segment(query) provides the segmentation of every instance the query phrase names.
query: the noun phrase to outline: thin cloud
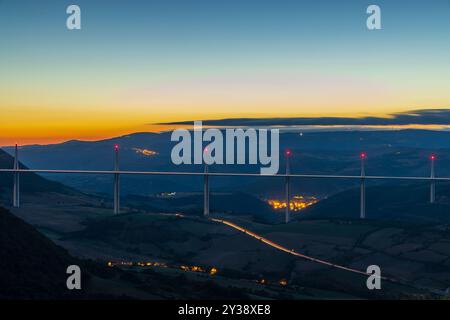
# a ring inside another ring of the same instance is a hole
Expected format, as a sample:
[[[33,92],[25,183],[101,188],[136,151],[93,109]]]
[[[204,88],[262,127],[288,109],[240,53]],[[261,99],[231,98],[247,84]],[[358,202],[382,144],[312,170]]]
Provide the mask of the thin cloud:
[[[216,126],[283,126],[330,125],[450,125],[450,109],[427,109],[425,110],[414,110],[406,112],[392,114],[387,117],[361,117],[357,118],[347,117],[307,117],[285,118],[234,118],[215,120],[203,120],[203,125]],[[166,125],[183,125],[192,124],[192,121],[184,121],[180,122],[160,123]]]

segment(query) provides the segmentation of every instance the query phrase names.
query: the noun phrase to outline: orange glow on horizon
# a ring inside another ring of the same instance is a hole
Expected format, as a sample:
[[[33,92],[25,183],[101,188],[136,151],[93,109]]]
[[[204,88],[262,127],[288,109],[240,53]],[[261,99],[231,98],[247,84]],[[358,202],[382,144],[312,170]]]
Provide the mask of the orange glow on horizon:
[[[357,118],[369,116],[383,117],[390,118],[385,114],[321,114],[309,114],[293,115],[277,114],[279,115],[260,113],[262,114],[241,115],[219,114],[213,115],[209,114],[192,116],[180,115],[173,117],[162,118],[148,124],[142,124],[142,121],[147,117],[143,116],[138,120],[134,119],[121,122],[118,116],[106,118],[100,121],[98,116],[82,120],[72,117],[64,121],[33,121],[29,118],[21,122],[8,120],[7,124],[4,119],[0,119],[0,125],[3,129],[0,133],[0,146],[12,146],[16,144],[22,145],[39,144],[51,144],[60,143],[71,140],[95,141],[140,132],[156,132],[170,131],[179,128],[191,129],[194,120],[199,120],[203,119],[212,120],[217,120],[229,118],[262,118],[281,117],[285,118],[298,117],[350,117]],[[450,125],[427,125],[409,124],[407,125],[367,125],[361,127],[376,129],[416,129],[435,130],[450,129]],[[340,125],[317,125],[308,127],[321,128],[331,128],[340,129],[352,126]],[[191,125],[181,125],[163,124],[166,122],[180,122],[183,121],[192,122]]]

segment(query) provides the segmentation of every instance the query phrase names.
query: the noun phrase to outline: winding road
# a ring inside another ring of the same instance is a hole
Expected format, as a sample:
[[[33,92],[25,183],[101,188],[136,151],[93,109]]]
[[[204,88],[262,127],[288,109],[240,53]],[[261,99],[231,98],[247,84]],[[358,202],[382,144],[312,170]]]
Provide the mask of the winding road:
[[[372,275],[367,272],[343,266],[327,261],[319,259],[303,254],[299,253],[292,249],[289,249],[268,239],[261,236],[236,224],[226,220],[213,218],[209,218],[209,220],[214,222],[221,223],[241,232],[262,242],[276,249],[295,256],[324,265],[362,275],[367,276]],[[392,280],[384,277],[380,277],[381,279]]]

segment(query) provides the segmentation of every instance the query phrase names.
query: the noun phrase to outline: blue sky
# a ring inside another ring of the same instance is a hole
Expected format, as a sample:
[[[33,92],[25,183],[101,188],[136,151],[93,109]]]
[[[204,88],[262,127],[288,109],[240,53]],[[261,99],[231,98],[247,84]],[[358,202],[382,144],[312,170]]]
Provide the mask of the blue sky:
[[[330,1],[242,0],[214,1],[210,0],[154,1],[45,0],[41,1],[0,0],[0,104],[6,115],[0,123],[12,135],[23,129],[14,125],[17,118],[25,116],[25,122],[33,125],[28,134],[37,137],[53,137],[66,128],[78,137],[100,136],[142,128],[145,123],[178,121],[205,118],[280,116],[377,115],[416,109],[448,108],[450,104],[450,0]],[[65,11],[69,4],[80,5],[82,13],[82,31],[68,31],[65,26],[67,15]],[[382,12],[382,30],[368,31],[366,27],[366,7],[371,4],[380,5]],[[91,122],[79,121],[88,115]],[[97,132],[88,131],[95,125]]]

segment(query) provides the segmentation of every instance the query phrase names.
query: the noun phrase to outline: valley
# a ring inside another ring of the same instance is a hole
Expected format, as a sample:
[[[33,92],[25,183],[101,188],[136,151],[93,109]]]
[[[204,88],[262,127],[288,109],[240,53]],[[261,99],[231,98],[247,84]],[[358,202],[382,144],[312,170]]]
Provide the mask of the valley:
[[[350,181],[326,182],[313,179],[292,179],[292,222],[283,224],[283,179],[260,177],[258,181],[242,178],[211,178],[211,213],[207,220],[203,215],[202,177],[121,177],[121,214],[113,214],[112,177],[105,176],[39,175],[23,174],[21,208],[11,208],[11,174],[2,174],[0,204],[31,225],[75,257],[89,260],[107,269],[122,270],[131,279],[126,286],[134,296],[145,298],[149,292],[137,288],[151,277],[177,282],[181,278],[189,286],[204,286],[205,282],[223,290],[221,294],[261,298],[310,299],[322,298],[407,299],[439,298],[446,295],[450,287],[450,216],[450,184],[437,182],[436,204],[429,204],[429,185],[425,183],[369,183],[367,187],[367,219],[359,220],[359,184]],[[125,166],[133,170],[170,169],[160,162],[166,153],[158,135],[147,145],[131,141],[148,137],[138,134],[129,137],[100,142],[67,142],[72,149],[76,144],[81,148],[76,159],[63,160],[66,144],[44,147],[24,147],[21,153],[26,165],[43,168],[37,161],[45,158],[51,164],[63,169],[77,169],[76,163],[83,163],[83,169],[112,169],[101,165],[108,156],[111,142],[125,144],[121,149]],[[426,175],[425,149],[415,147],[398,146],[381,151],[380,133],[344,133],[345,139],[357,135],[377,141],[367,154],[374,154],[366,168],[375,174],[387,170],[386,163],[398,156],[391,167],[395,174]],[[336,152],[332,161],[325,157],[324,144],[306,145],[300,156],[293,159],[293,168],[304,173],[321,173],[357,174],[357,161],[352,161],[348,146]],[[365,270],[370,265],[379,265],[385,280],[381,291],[367,291]],[[99,289],[116,292],[112,286],[124,286],[120,280],[98,280]],[[0,151],[1,168],[12,165],[12,158]],[[447,174],[447,162],[439,162],[439,175]],[[90,161],[83,154],[104,150]],[[289,134],[283,135],[282,144],[295,136]],[[448,151],[440,151],[440,158],[446,159]],[[179,171],[203,169],[178,167]],[[33,158],[35,148],[42,157]],[[328,145],[328,154],[335,144]],[[316,139],[312,133],[308,139]],[[254,170],[250,167],[238,170]],[[53,149],[47,154],[45,148]]]

